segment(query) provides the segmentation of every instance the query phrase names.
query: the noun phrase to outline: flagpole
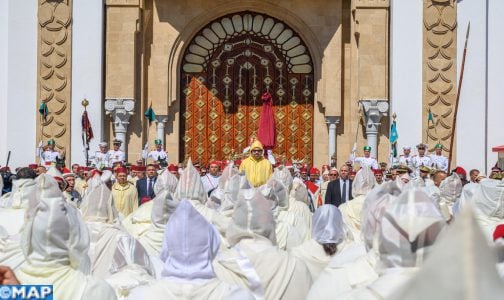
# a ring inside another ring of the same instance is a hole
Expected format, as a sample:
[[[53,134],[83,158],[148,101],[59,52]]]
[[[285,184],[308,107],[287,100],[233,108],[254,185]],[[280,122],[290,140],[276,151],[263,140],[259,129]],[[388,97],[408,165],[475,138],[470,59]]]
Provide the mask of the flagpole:
[[[468,40],[470,31],[470,22],[469,22],[467,27],[465,43],[463,53],[461,68],[458,86],[457,95],[456,97],[454,113],[452,130],[451,135],[449,152],[448,165],[448,171],[452,170],[451,169],[452,157],[453,151],[453,147],[455,135],[458,110],[458,109],[460,98],[461,90],[463,79],[466,56]]]
[[[89,142],[87,136],[87,132],[84,132],[85,128],[82,128],[83,132],[82,133],[84,145],[85,154],[86,166],[89,166]],[[87,107],[89,104],[89,102],[85,97],[80,104],[84,107],[84,111],[86,114],[86,118],[87,116]]]

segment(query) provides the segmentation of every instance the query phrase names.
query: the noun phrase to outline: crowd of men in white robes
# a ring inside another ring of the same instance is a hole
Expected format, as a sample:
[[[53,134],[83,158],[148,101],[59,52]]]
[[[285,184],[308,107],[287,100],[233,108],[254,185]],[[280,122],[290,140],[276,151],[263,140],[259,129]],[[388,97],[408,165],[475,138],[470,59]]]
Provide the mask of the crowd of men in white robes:
[[[255,188],[232,162],[225,167],[215,187],[204,183],[200,174],[189,161],[177,177],[167,169],[161,169],[154,186],[155,197],[126,216],[117,213],[107,181],[98,174],[88,179],[81,204],[77,207],[65,196],[57,180],[49,173],[42,173],[34,179],[15,179],[11,192],[0,198],[0,284],[54,284],[54,299],[367,299],[497,299],[504,293],[504,186],[503,180],[480,177],[464,185],[456,172],[437,181],[422,175],[410,180],[400,176],[377,184],[376,174],[365,164],[357,171],[352,182],[352,200],[346,200],[338,206],[314,202],[305,182],[283,165],[277,166],[266,184]]]

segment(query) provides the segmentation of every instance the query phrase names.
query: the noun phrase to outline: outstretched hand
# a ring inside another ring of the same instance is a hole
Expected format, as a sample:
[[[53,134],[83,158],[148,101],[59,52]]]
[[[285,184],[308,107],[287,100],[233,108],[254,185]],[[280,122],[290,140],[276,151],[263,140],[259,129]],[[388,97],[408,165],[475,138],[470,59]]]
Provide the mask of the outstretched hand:
[[[8,267],[4,266],[0,266],[0,285],[19,285],[20,283],[15,276],[14,272]]]

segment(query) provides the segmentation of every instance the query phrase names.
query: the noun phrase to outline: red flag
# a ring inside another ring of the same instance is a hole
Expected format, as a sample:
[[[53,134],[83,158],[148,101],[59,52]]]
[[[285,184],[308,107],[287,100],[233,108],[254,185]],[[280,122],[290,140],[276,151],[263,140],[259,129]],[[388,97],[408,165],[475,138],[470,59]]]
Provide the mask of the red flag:
[[[86,109],[83,113],[82,118],[82,125],[83,143],[86,145],[88,145],[91,139],[93,139],[93,133],[92,129],[88,116]]]
[[[265,149],[273,149],[275,145],[275,138],[276,140],[275,131],[275,122],[273,110],[273,102],[271,94],[268,92],[264,92],[261,98],[263,103],[261,111],[258,132],[258,139],[263,145]]]

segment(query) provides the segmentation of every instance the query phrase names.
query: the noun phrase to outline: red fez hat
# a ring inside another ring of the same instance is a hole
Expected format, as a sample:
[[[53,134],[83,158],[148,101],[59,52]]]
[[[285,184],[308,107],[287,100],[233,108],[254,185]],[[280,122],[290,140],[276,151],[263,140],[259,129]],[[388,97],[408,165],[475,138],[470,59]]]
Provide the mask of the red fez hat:
[[[320,170],[314,167],[313,166],[310,170],[310,175],[313,175],[311,174],[315,175],[320,174]]]
[[[463,167],[457,166],[455,170],[454,169],[455,173],[456,173],[465,177],[466,176],[466,172],[465,169],[461,168]]]
[[[133,165],[130,167],[131,171],[138,171],[138,167],[134,165]]]
[[[220,162],[216,161],[211,161],[208,166],[210,167],[212,165],[220,166]]]
[[[300,170],[301,173],[307,173],[307,169],[304,167],[303,166]]]
[[[382,171],[379,169],[373,169],[373,172],[376,176],[378,174],[382,174],[383,175]]]
[[[237,159],[239,160],[235,160],[234,163],[236,166],[240,166],[240,165],[242,161],[241,159]]]
[[[48,166],[52,165],[51,164],[51,162],[49,161],[45,161],[45,165]]]
[[[127,169],[123,167],[118,167],[120,168],[116,168],[116,172],[117,174],[122,173],[126,173],[127,175]]]
[[[286,168],[292,168],[293,166],[294,165],[290,162],[286,162],[285,165]]]
[[[147,171],[146,170],[146,166],[137,166],[136,169],[136,171],[143,172]]]
[[[4,172],[9,171],[10,173],[10,167],[6,166],[0,168],[0,172]]]
[[[173,164],[170,164],[168,167],[169,172],[176,172],[178,171],[178,167]]]
[[[102,174],[102,172],[96,169],[94,169],[91,173],[91,178],[98,174],[100,177]]]
[[[493,234],[493,239],[494,241],[500,238],[503,238],[504,236],[504,224],[500,224],[498,225],[497,225]]]
[[[28,168],[29,168],[34,170],[38,168],[38,165],[36,164],[29,164]]]

